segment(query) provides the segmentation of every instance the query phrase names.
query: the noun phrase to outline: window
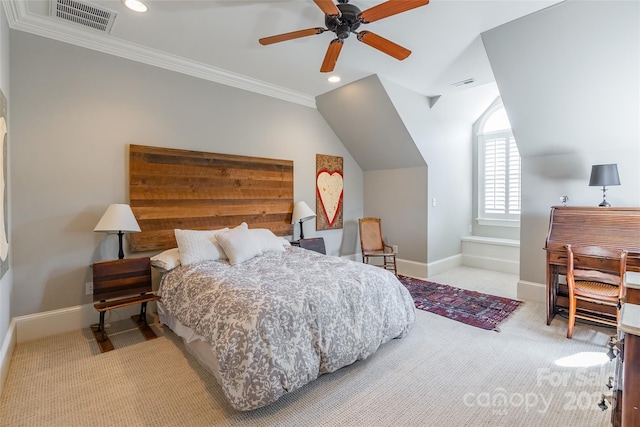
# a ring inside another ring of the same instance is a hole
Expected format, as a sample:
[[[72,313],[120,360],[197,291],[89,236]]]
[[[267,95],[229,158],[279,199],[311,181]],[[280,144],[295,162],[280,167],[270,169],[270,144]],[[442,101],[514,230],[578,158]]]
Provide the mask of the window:
[[[479,222],[494,223],[498,220],[505,221],[504,225],[518,225],[521,206],[521,162],[518,150],[505,109],[499,104],[486,112],[478,136],[479,170]]]

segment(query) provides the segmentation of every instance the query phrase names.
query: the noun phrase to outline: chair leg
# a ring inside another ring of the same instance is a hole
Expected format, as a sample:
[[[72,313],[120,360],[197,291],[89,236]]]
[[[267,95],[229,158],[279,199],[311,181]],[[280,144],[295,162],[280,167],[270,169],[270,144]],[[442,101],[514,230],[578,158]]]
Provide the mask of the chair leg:
[[[576,308],[577,302],[576,298],[572,296],[570,296],[569,301],[569,315],[567,331],[567,338],[571,339],[573,334],[575,323]]]

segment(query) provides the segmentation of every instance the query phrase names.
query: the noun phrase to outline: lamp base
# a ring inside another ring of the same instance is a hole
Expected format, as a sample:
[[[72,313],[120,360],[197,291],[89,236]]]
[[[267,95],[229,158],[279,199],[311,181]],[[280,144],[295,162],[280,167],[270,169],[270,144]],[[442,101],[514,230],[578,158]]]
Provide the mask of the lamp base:
[[[124,258],[123,243],[123,234],[125,234],[121,231],[118,232],[119,244],[119,250],[118,257],[119,259],[123,259]]]
[[[598,205],[601,207],[609,207],[611,206],[609,202],[607,201],[606,196],[606,186],[603,186],[602,190],[603,194],[603,201]]]

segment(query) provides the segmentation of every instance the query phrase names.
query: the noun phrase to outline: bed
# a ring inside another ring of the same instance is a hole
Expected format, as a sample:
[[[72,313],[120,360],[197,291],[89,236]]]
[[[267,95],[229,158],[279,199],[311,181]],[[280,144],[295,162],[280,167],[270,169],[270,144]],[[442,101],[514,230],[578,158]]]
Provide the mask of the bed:
[[[381,268],[292,246],[283,237],[292,234],[291,217],[293,205],[293,161],[130,145],[130,204],[143,232],[130,235],[131,251],[163,251],[152,258],[152,265],[162,272],[158,291],[162,298],[158,305],[159,320],[182,338],[187,348],[215,377],[232,407],[243,412],[271,404],[284,394],[298,389],[316,378],[368,357],[386,342],[406,335],[413,325],[416,312],[410,294],[392,273]]]
[[[408,292],[392,273],[380,268],[283,244],[283,250],[266,252],[233,266],[229,260],[209,260],[179,266],[163,274],[159,289],[162,299],[158,306],[160,321],[182,337],[189,350],[215,376],[232,408],[245,411],[270,404],[286,393],[297,389],[318,377],[370,356],[384,343],[407,334],[415,319],[414,304]]]

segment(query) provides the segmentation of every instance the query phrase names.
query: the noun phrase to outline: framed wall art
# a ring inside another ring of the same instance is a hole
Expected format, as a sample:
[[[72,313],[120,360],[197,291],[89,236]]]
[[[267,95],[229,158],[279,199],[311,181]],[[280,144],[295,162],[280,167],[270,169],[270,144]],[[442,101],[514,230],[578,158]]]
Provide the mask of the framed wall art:
[[[343,229],[343,192],[344,186],[343,163],[343,157],[316,154],[316,230],[339,229]]]

